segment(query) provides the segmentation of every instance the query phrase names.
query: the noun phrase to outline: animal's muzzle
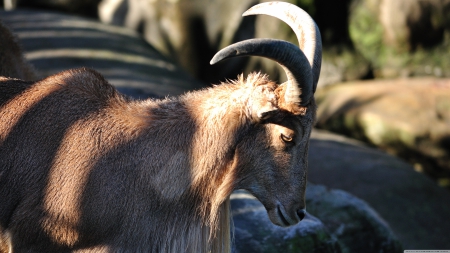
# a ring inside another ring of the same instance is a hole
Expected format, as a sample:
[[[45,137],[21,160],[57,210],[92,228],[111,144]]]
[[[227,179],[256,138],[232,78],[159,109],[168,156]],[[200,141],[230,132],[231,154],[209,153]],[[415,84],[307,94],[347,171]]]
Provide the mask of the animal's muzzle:
[[[306,210],[304,209],[301,209],[297,210],[297,215],[300,221],[304,219],[306,215]]]
[[[286,211],[282,205],[278,204],[276,208],[276,218],[274,219],[271,218],[273,223],[280,226],[285,227],[291,226],[296,224],[305,218],[306,214],[306,210],[304,209],[299,209],[291,214],[293,216],[289,216]]]

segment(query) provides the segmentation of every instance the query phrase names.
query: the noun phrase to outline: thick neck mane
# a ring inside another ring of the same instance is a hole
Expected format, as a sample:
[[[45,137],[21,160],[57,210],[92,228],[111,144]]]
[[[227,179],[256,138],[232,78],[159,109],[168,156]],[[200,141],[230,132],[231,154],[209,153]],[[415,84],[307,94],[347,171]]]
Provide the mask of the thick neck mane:
[[[256,74],[250,76],[246,81],[241,78],[233,83],[227,83],[203,90],[186,94],[175,100],[168,99],[158,106],[162,109],[171,108],[178,120],[171,121],[182,125],[174,127],[188,136],[177,136],[178,141],[182,140],[190,142],[182,144],[188,146],[191,153],[188,159],[188,166],[184,168],[189,170],[189,182],[177,183],[190,189],[183,189],[189,192],[188,199],[197,199],[197,215],[200,214],[201,225],[197,227],[198,231],[190,225],[185,234],[177,238],[185,238],[187,242],[181,239],[170,243],[174,248],[168,251],[184,250],[188,244],[191,252],[230,252],[230,224],[229,197],[234,188],[236,179],[235,166],[235,150],[238,143],[251,127],[252,119],[252,108],[248,108],[255,96],[254,90],[263,85],[275,86],[269,82],[266,76]],[[169,176],[173,177],[177,172],[171,171]],[[159,114],[157,108],[153,113]],[[172,160],[176,154],[168,159]],[[187,118],[181,121],[180,118]],[[160,122],[164,124],[168,122]]]
[[[225,83],[206,90],[190,93],[182,96],[180,100],[187,110],[193,120],[197,130],[193,133],[191,150],[193,151],[191,158],[191,167],[193,170],[193,185],[209,186],[204,193],[211,198],[211,210],[213,214],[220,205],[231,193],[234,189],[235,178],[233,173],[234,163],[234,154],[237,144],[247,133],[250,129],[253,122],[254,113],[250,105],[255,103],[255,90],[263,85],[268,86],[276,85],[269,81],[265,75],[256,74],[252,74],[245,80],[241,77],[233,83]],[[212,215],[211,219],[214,219],[214,215]],[[260,93],[256,96],[261,97]]]

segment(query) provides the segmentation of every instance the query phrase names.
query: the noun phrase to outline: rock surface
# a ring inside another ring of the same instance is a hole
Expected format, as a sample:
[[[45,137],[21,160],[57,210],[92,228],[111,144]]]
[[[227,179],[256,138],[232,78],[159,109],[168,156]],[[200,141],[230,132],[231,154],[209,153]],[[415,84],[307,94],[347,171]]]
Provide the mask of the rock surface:
[[[235,252],[315,252],[319,253],[338,252],[391,252],[403,252],[401,245],[382,218],[366,203],[352,195],[341,190],[328,190],[325,186],[308,184],[306,198],[308,213],[304,220],[292,227],[282,228],[272,224],[263,205],[251,195],[243,191],[238,191],[231,195],[232,212],[235,228]]]
[[[337,239],[342,252],[361,252],[372,253],[387,252],[392,253],[397,252],[402,253],[403,251],[401,244],[397,239],[389,226],[377,212],[364,201],[345,191],[336,189],[328,189],[322,185],[314,185],[310,184],[306,194],[307,210],[323,222],[332,236]]]
[[[302,222],[295,226],[287,228],[283,228],[272,224],[263,205],[250,194],[244,191],[237,191],[231,195],[231,202],[235,231],[235,240],[234,253],[259,252],[305,252],[330,253],[341,252],[337,240],[330,235],[325,226],[320,220],[313,216],[308,214]]]
[[[318,103],[318,127],[345,134],[362,140],[366,140],[376,146],[380,147],[413,163],[417,163],[417,168],[423,167],[429,174],[437,178],[450,178],[450,79],[416,78],[405,79],[370,81],[348,83],[325,88],[317,91],[316,96]]]
[[[360,142],[344,137],[317,130],[314,130],[310,141],[308,178],[310,182],[321,184],[334,189],[341,189],[367,202],[386,221],[405,249],[450,249],[450,242],[447,235],[450,230],[450,221],[447,217],[450,212],[450,193],[445,189],[438,186],[426,176],[413,170],[411,166],[394,157],[367,146]]]

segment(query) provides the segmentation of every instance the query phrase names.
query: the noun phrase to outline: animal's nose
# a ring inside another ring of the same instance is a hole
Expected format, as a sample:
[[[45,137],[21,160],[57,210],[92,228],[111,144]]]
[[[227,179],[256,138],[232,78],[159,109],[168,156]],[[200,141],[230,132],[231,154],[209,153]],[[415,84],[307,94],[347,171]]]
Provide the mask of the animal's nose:
[[[306,215],[306,211],[305,209],[301,209],[297,211],[297,215],[298,215],[300,221],[303,220]]]

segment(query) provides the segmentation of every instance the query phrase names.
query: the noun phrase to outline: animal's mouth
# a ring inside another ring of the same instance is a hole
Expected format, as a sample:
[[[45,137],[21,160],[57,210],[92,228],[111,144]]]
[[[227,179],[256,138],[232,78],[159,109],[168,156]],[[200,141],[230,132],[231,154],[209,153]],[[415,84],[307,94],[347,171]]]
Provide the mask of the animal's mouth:
[[[280,205],[277,205],[277,210],[278,218],[279,216],[281,223],[284,225],[282,226],[286,226],[286,227],[291,225],[288,221],[284,216],[281,210],[281,209]]]
[[[301,220],[297,215],[293,215],[293,217],[289,216],[286,211],[284,207],[279,202],[276,206],[275,210],[272,209],[272,212],[268,212],[271,219],[274,224],[279,226],[286,227],[291,226],[296,224]]]
[[[267,201],[262,201],[254,194],[255,197],[259,199],[264,206],[271,221],[275,225],[283,227],[286,227],[295,225],[305,218],[307,214],[305,209],[305,205],[300,202],[286,202],[283,206],[282,202],[277,199],[275,202]],[[286,206],[291,207],[286,210]]]

